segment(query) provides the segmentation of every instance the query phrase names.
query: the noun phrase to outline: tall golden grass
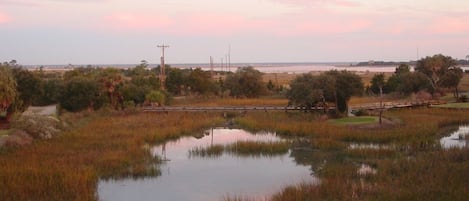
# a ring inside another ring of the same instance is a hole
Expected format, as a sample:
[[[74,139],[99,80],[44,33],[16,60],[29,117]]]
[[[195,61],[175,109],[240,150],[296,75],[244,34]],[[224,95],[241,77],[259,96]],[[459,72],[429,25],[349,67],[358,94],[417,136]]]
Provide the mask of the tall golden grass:
[[[92,118],[89,122],[80,128],[65,133],[61,136],[51,140],[38,142],[28,147],[6,150],[0,155],[0,200],[13,200],[17,201],[26,200],[46,201],[53,200],[97,200],[97,183],[100,178],[104,179],[128,176],[137,177],[158,175],[159,171],[157,166],[159,159],[153,156],[145,145],[157,143],[196,131],[219,123],[223,120],[219,116],[206,113],[181,113],[159,114],[142,113],[133,115],[123,115]]]

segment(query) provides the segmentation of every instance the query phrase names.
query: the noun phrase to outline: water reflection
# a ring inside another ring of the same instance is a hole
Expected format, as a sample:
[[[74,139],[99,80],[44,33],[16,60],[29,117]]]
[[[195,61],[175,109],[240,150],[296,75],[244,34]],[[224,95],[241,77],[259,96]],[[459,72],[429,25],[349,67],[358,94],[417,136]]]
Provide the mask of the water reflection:
[[[153,153],[162,156],[167,160],[161,167],[161,177],[138,180],[127,179],[99,182],[98,191],[100,200],[112,201],[123,200],[166,200],[189,201],[213,201],[220,200],[228,195],[245,196],[260,199],[279,191],[285,186],[297,184],[303,182],[317,182],[316,178],[311,175],[310,166],[296,164],[293,158],[289,157],[289,153],[268,157],[241,157],[231,154],[224,153],[215,158],[207,157],[188,157],[188,152],[195,147],[206,147],[214,145],[227,145],[239,141],[252,141],[269,142],[282,140],[273,134],[254,135],[243,130],[231,129],[215,129],[199,139],[192,137],[185,137],[173,142],[169,142],[163,145],[152,148]]]
[[[466,137],[469,133],[469,126],[460,126],[458,130],[450,134],[449,136],[441,138],[440,141],[441,146],[446,149],[453,148],[462,148],[466,146],[467,142]]]

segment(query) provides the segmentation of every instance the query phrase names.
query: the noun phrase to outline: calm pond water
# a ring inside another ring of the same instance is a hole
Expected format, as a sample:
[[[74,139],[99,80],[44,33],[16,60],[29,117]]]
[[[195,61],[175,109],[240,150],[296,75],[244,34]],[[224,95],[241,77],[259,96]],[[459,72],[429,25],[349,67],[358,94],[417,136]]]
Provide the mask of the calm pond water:
[[[450,148],[462,148],[466,146],[467,142],[467,140],[465,140],[466,135],[469,135],[469,125],[464,125],[466,126],[460,126],[458,130],[456,131],[455,131],[448,136],[444,137],[440,139],[440,143],[442,147],[447,149]]]
[[[273,134],[252,134],[243,130],[235,129],[214,129],[212,134],[208,131],[199,139],[192,137],[183,137],[176,141],[168,142],[164,145],[157,146],[152,149],[153,153],[159,155],[167,160],[161,167],[162,176],[138,180],[128,179],[105,181],[100,181],[98,185],[99,199],[105,201],[126,201],[130,200],[137,201],[155,200],[164,201],[217,201],[229,196],[238,196],[254,198],[264,198],[283,189],[286,185],[294,185],[303,182],[317,183],[318,179],[313,176],[309,166],[296,164],[289,153],[274,156],[264,157],[257,156],[249,157],[225,153],[218,157],[189,157],[189,150],[199,147],[208,147],[212,145],[227,145],[239,141],[277,141],[282,140]]]

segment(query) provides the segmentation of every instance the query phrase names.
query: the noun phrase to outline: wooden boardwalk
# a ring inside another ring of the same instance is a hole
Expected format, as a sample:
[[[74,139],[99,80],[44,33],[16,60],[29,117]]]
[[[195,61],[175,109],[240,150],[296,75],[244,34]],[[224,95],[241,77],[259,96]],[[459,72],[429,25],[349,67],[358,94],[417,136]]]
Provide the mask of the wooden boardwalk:
[[[304,107],[297,107],[289,106],[285,107],[279,106],[218,106],[214,107],[206,106],[165,106],[163,107],[145,107],[144,110],[146,112],[173,112],[177,111],[192,112],[200,112],[217,111],[226,112],[237,111],[241,112],[246,111],[301,111],[305,109]],[[312,110],[323,111],[321,110],[325,110],[322,107],[318,108],[312,108]],[[333,107],[328,110],[335,110]]]
[[[226,112],[230,112],[265,111],[265,112],[272,111],[303,111],[306,109],[304,107],[284,106],[166,106],[162,107],[145,107],[144,110],[146,112],[175,112],[179,111],[184,112],[205,112],[214,111]],[[351,111],[355,112],[359,110],[374,110],[385,109],[383,110],[406,108],[423,107],[430,106],[432,103],[428,101],[421,101],[417,102],[383,102],[383,108],[381,108],[380,103],[363,104],[351,106]],[[324,108],[320,107],[314,107],[310,110],[317,111],[324,111]],[[327,109],[331,111],[335,110],[335,107],[330,107]]]

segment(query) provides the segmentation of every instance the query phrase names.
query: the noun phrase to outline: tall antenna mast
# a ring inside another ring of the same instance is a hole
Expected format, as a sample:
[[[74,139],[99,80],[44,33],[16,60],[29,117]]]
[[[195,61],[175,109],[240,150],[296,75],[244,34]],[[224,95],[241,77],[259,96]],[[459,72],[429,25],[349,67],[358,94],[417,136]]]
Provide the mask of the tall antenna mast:
[[[221,59],[221,70],[223,74],[224,70],[223,68],[224,66],[223,60],[223,56]]]
[[[228,50],[228,72],[230,72],[231,62],[231,45],[230,43]]]
[[[165,48],[169,48],[169,45],[165,45],[164,44],[156,46],[162,49],[162,55],[160,59],[161,59],[160,72],[159,79],[160,77],[160,85],[163,90],[165,90],[165,78],[166,80],[165,71],[165,59],[164,61],[165,53]]]

